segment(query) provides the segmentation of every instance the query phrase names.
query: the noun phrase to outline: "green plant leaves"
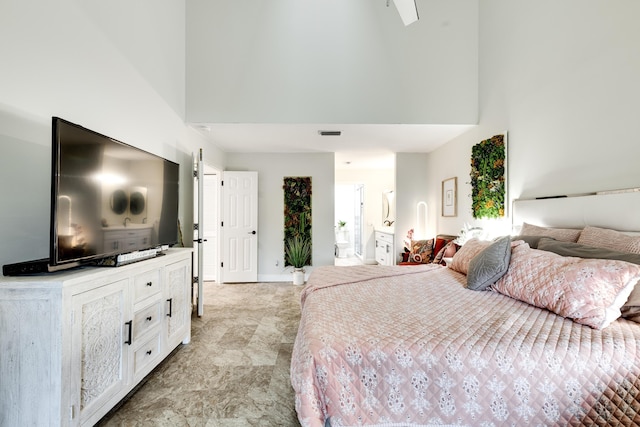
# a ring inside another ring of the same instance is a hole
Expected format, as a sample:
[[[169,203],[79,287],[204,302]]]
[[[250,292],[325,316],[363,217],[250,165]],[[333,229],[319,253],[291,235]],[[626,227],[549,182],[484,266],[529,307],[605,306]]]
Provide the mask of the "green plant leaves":
[[[504,135],[496,135],[489,139],[480,142],[472,147],[471,164],[472,209],[474,218],[494,218],[505,217],[505,172],[506,152]]]
[[[289,259],[287,253],[287,249],[290,245],[290,239],[299,238],[307,242],[309,249],[308,254],[301,266],[307,265],[311,265],[311,228],[312,224],[311,219],[311,196],[312,194],[311,177],[285,177],[283,186],[284,194],[284,232],[285,254],[285,266],[294,265]],[[294,242],[299,244],[302,242]]]
[[[285,265],[290,265],[296,268],[301,268],[310,263],[311,253],[311,241],[302,236],[296,236],[286,240],[285,247]]]

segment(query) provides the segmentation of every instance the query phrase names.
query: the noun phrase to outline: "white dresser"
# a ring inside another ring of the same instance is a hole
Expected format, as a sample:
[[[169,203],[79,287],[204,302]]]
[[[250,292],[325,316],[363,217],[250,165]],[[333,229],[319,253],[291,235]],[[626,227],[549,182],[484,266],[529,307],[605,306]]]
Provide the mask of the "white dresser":
[[[392,231],[379,230],[375,230],[375,258],[378,264],[383,265],[395,265],[394,235]]]
[[[0,285],[0,425],[69,426],[92,426],[128,393],[179,344],[190,342],[191,314],[191,249],[170,249],[165,255],[121,267],[87,267],[66,272],[24,277],[1,277]]]

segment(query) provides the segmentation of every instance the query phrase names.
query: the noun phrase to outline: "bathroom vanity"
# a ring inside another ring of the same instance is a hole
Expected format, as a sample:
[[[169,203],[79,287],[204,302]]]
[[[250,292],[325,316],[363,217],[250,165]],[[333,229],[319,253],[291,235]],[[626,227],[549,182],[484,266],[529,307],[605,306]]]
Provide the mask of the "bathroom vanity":
[[[394,232],[392,227],[382,227],[375,230],[375,258],[378,264],[383,265],[395,265]]]

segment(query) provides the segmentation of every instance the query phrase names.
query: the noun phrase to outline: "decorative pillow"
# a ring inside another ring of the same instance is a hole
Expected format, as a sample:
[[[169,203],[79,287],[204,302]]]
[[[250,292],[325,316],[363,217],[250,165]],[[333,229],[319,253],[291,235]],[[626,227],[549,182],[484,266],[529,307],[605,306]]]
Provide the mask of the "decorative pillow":
[[[577,242],[582,230],[580,229],[552,228],[533,225],[525,222],[522,226],[520,233],[521,236],[540,236],[551,237],[557,240],[572,242]]]
[[[640,266],[623,261],[564,257],[554,253],[530,248],[525,243],[512,248],[511,260],[508,272],[492,286],[495,291],[541,308],[549,310],[559,315],[599,330],[607,326],[621,315],[620,309],[628,298],[635,284],[640,278]]]
[[[636,254],[625,252],[621,252],[608,249],[589,246],[577,243],[564,242],[560,242],[544,237],[540,239],[538,248],[542,250],[553,252],[563,256],[578,257],[588,259],[605,259],[625,261],[635,264],[640,265],[640,254]],[[622,317],[626,318],[635,322],[640,323],[640,281],[634,287],[628,299],[621,309]]]
[[[422,263],[429,263],[433,254],[433,249],[434,239],[427,240],[411,240],[411,250],[409,258],[409,262]]]
[[[510,236],[505,236],[495,241],[483,250],[470,261],[467,276],[467,288],[474,290],[484,290],[503,276],[508,271],[511,252],[511,240]]]
[[[442,238],[436,236],[433,252],[433,253],[438,254],[443,247],[451,240]]]
[[[448,258],[446,257],[452,258],[455,254],[458,248],[458,247],[452,240],[447,243],[437,252],[433,259],[432,263],[437,264],[444,264],[443,258]]]
[[[471,238],[456,252],[449,267],[454,270],[466,275],[468,273],[469,265],[472,259],[493,242],[487,241],[482,241],[477,238]]]
[[[582,232],[577,242],[584,245],[610,249],[618,251],[640,254],[640,236],[630,236],[618,231],[596,227],[586,226]]]

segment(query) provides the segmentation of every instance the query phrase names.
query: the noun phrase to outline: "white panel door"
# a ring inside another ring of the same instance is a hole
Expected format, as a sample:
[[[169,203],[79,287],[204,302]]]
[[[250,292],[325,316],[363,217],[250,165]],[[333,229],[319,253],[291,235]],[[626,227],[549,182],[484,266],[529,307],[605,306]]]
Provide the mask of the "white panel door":
[[[257,282],[258,212],[258,176],[256,171],[243,172],[233,171],[224,171],[223,176],[222,188],[223,200],[223,220],[222,224],[223,246],[222,282]]]

